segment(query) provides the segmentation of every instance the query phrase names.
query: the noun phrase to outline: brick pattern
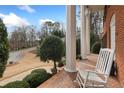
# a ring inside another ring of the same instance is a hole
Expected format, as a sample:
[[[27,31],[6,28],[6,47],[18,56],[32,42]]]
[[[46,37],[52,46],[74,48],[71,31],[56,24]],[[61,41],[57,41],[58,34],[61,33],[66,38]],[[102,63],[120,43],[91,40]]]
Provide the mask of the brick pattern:
[[[117,75],[118,73],[118,78],[122,86],[124,86],[124,6],[110,6],[107,8],[106,15],[106,19],[104,21],[104,32],[106,33],[104,39],[104,45],[105,43],[107,48],[108,46],[110,49],[110,25],[111,19],[113,14],[115,14],[116,18],[115,19],[116,25],[115,23],[116,27],[116,47],[115,51],[116,57],[117,68],[118,72]]]
[[[73,82],[74,78],[75,80],[76,74],[77,73],[68,73],[63,70],[60,71],[60,72],[55,75],[45,82],[38,87],[39,88],[76,88],[74,87],[78,88],[79,86],[78,84]],[[79,60],[76,62],[77,68],[84,70],[89,69],[94,69],[95,64],[96,66],[96,61],[97,55],[89,55],[87,60],[83,60],[81,61]],[[116,77],[110,77],[108,81],[107,88],[120,88],[121,86]]]
[[[74,88],[72,80],[68,73],[63,70],[62,71],[55,75],[45,82],[38,87],[39,88]]]

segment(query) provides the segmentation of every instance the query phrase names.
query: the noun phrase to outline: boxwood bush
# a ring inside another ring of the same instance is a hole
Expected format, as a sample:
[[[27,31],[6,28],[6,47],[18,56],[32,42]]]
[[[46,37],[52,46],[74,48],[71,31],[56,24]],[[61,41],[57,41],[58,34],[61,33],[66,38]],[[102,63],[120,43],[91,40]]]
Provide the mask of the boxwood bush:
[[[44,69],[38,69],[34,70],[30,73],[36,73],[43,74],[41,75],[47,74],[47,79],[48,79],[53,76],[51,73],[46,73],[48,72]]]
[[[47,79],[48,79],[53,76],[51,73],[47,73]]]
[[[38,73],[44,75],[42,74],[47,74],[47,79],[48,79],[53,76],[51,73],[46,73],[48,72],[44,69],[38,69],[34,70],[30,73]]]
[[[32,74],[27,75],[23,80],[29,83],[31,88],[35,88],[39,86],[41,84],[52,76],[52,74],[48,73],[47,72],[45,69],[38,69],[34,70],[30,73]]]
[[[31,88],[36,88],[37,87],[46,80],[47,80],[47,72],[46,74],[36,73],[32,73],[28,75],[23,79],[23,80],[28,82],[29,83]]]
[[[35,70],[34,70],[30,73],[32,74],[27,75],[22,81],[17,81],[11,82],[3,86],[0,86],[0,88],[31,88],[29,87],[33,88],[36,88],[37,87],[42,83],[51,77],[52,77],[52,74],[48,73],[47,72],[45,69],[37,69]]]
[[[34,70],[30,73],[35,73],[46,74],[48,72],[44,69],[37,69],[35,70]]]
[[[15,82],[11,82],[3,86],[3,88],[29,88],[30,87],[29,83],[28,83],[25,81],[13,81]]]

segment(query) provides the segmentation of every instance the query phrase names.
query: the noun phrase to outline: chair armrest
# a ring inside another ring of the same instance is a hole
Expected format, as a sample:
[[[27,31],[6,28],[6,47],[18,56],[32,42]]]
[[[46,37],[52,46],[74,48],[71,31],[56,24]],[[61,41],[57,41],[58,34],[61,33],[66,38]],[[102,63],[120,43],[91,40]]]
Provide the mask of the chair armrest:
[[[86,72],[91,73],[100,74],[98,72],[91,70],[86,70]]]

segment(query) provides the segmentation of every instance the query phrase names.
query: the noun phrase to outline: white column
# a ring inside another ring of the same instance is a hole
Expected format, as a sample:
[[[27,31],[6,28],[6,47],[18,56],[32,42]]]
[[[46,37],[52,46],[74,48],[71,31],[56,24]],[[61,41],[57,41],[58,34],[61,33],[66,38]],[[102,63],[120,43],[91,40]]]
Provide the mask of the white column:
[[[86,19],[86,53],[89,54],[90,54],[90,12],[87,8]]]
[[[80,18],[81,22],[81,55],[82,59],[86,59],[86,26],[85,13],[85,6],[83,5],[82,4],[80,8],[81,10]]]
[[[76,72],[76,6],[72,5],[67,5],[66,9],[67,7],[67,23],[66,38],[66,65],[65,70],[68,72]]]

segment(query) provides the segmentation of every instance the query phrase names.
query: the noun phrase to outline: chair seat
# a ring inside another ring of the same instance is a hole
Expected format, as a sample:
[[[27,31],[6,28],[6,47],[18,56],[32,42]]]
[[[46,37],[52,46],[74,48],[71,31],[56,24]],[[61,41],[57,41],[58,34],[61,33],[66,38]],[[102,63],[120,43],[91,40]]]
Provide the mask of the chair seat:
[[[98,82],[105,83],[105,82],[100,76],[95,73],[89,73],[88,80],[91,81]],[[83,79],[86,79],[87,77],[88,72],[86,71],[77,70],[79,71],[79,73]]]

